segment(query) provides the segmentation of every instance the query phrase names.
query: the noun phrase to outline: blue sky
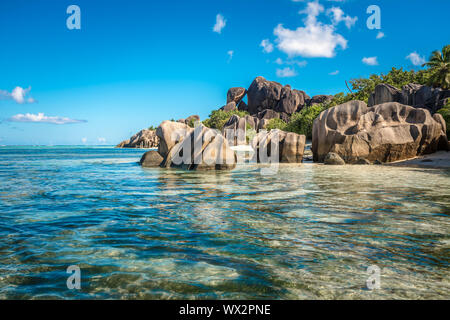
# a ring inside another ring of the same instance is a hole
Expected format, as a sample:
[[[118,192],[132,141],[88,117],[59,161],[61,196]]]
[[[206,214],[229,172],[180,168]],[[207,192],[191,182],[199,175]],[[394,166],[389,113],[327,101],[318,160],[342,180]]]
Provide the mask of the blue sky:
[[[393,66],[412,69],[432,52],[450,43],[450,32],[448,26],[449,1],[387,0],[302,1],[282,0],[227,0],[153,1],[47,0],[43,1],[1,0],[0,8],[0,144],[116,144],[141,129],[170,118],[179,119],[197,113],[202,119],[225,103],[227,88],[235,86],[248,87],[253,79],[259,75],[305,91],[310,95],[339,93],[346,90],[344,80],[387,71]],[[69,30],[66,25],[67,6],[77,4],[81,10],[81,30]],[[368,6],[374,4],[381,8],[381,30],[369,30],[366,25]]]

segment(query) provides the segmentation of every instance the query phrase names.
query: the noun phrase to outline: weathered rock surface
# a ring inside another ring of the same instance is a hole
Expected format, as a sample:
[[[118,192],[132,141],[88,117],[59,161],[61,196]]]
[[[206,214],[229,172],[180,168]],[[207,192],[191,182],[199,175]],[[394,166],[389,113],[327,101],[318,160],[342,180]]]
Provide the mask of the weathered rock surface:
[[[156,130],[156,134],[159,138],[160,142],[158,146],[158,152],[164,159],[168,157],[169,152],[173,147],[176,144],[182,140],[194,130],[187,125],[183,123],[176,122],[170,121],[163,121],[160,125]]]
[[[147,152],[141,157],[140,164],[143,167],[159,167],[161,163],[162,163],[164,159],[163,158],[157,151],[153,150]]]
[[[435,113],[447,103],[450,99],[450,90],[445,90],[438,88],[411,83],[403,86],[401,90],[390,85],[386,84],[380,84],[375,87],[375,90],[369,98],[368,105],[369,107],[386,102],[397,102],[406,105],[414,106],[416,108],[423,108],[428,109],[431,113]]]
[[[153,148],[158,147],[159,142],[159,138],[157,136],[155,131],[153,130],[143,129],[131,137],[130,139],[123,141],[116,146],[118,148]]]
[[[222,131],[223,135],[227,138],[228,142],[233,146],[243,145],[247,144],[247,132],[250,128],[254,130],[254,132],[258,132],[263,129],[264,129],[268,122],[268,119],[261,119],[248,115],[244,117],[240,117],[237,115],[232,115],[228,121],[225,124]]]
[[[270,109],[278,112],[282,112],[290,115],[300,108],[305,104],[305,96],[304,92],[296,90],[292,90],[289,85],[283,86],[279,83],[273,81],[269,81],[262,77],[257,77],[250,86],[247,93],[248,101],[248,111],[253,115],[267,109]]]
[[[246,136],[247,126],[247,122],[245,117],[240,118],[237,114],[230,117],[230,118],[224,126],[222,131],[225,138],[234,146],[241,145],[247,145]]]
[[[187,170],[232,170],[236,165],[237,159],[234,151],[229,148],[227,140],[219,133],[212,129],[199,125],[182,140],[172,147],[169,152],[162,165],[166,167],[175,167]]]
[[[286,132],[278,129],[268,131],[262,131],[257,134],[252,141],[252,146],[255,151],[255,156],[257,156],[257,161],[264,164],[266,159],[261,158],[261,154],[271,157],[273,151],[278,153],[278,157],[277,161],[281,163],[300,163],[303,161],[303,157],[306,141],[306,136],[290,132]]]
[[[389,162],[411,158],[420,155],[447,149],[447,138],[439,115],[432,117],[429,111],[425,109],[408,106],[393,102],[384,103],[370,108],[362,101],[352,101],[333,107],[322,112],[314,121],[313,128],[312,150],[315,162],[323,162],[326,155],[330,152],[336,153],[348,163],[355,163],[360,158],[364,158],[371,162]]]
[[[333,152],[328,152],[330,153],[327,153],[324,159],[324,164],[329,165],[345,165],[345,161],[337,154]]]
[[[232,87],[234,88],[230,88],[227,93],[227,104],[233,101],[234,102],[237,104],[243,99],[247,91],[245,88],[239,87]]]
[[[397,88],[391,85],[387,84],[380,84],[375,87],[375,91],[374,92],[369,99],[368,104],[370,106],[372,106],[388,102],[401,102],[402,96],[402,95],[401,91]]]
[[[268,120],[276,118],[284,120],[285,122],[289,122],[290,116],[287,114],[283,112],[277,112],[273,110],[269,109],[267,109],[258,113],[256,116],[259,119],[266,119]]]
[[[306,101],[307,105],[310,106],[317,104],[324,103],[331,101],[333,98],[333,96],[331,95],[316,95]]]
[[[240,101],[237,107],[239,111],[244,111],[248,112],[248,108],[247,104],[243,101]]]
[[[236,110],[236,103],[233,101],[232,101],[228,103],[224,106],[219,109],[221,110],[229,112],[228,111]]]
[[[189,125],[192,122],[200,121],[200,117],[197,115],[193,115],[189,116],[189,117],[185,119],[185,124]]]

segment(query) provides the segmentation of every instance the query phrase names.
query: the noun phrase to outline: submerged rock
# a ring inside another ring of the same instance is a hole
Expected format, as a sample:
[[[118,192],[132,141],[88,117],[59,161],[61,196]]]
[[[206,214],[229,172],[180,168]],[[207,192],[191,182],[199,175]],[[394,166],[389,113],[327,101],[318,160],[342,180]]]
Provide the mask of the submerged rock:
[[[330,153],[327,153],[324,159],[324,164],[329,165],[345,165],[345,161],[336,153],[332,152],[328,152]]]
[[[392,102],[382,104],[369,108],[363,101],[351,101],[323,111],[314,121],[313,130],[312,148],[315,162],[323,162],[329,152],[337,153],[346,163],[355,163],[360,158],[364,158],[370,161],[389,162],[412,158],[418,155],[427,154],[447,149],[447,139],[440,115],[431,116],[428,110],[404,105]]]
[[[130,139],[123,141],[116,146],[118,148],[153,148],[158,147],[159,141],[159,140],[156,134],[155,130],[153,130],[143,129],[131,137]]]
[[[153,150],[147,152],[141,157],[140,164],[143,167],[158,167],[162,163],[164,159],[157,151]]]

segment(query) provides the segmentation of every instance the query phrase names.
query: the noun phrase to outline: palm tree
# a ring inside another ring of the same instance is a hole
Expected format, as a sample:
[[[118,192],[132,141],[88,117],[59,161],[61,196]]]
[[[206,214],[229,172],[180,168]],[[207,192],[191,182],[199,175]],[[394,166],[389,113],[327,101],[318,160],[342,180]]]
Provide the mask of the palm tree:
[[[437,50],[432,52],[432,54],[428,62],[423,65],[428,67],[431,72],[429,81],[432,86],[439,87],[446,89],[450,88],[450,45],[445,45],[442,50],[442,53]]]

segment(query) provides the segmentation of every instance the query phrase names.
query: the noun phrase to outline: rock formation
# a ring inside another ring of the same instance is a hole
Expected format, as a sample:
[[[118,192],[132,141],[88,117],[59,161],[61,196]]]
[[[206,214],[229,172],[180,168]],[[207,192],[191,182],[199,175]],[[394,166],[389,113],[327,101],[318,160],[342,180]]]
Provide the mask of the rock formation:
[[[130,139],[123,141],[116,146],[118,148],[153,148],[158,147],[159,141],[159,140],[154,130],[143,129],[131,137]]]
[[[171,147],[163,162],[162,166],[167,167],[175,167],[187,170],[232,170],[236,165],[237,159],[234,151],[229,148],[227,140],[219,133],[212,129],[200,125],[194,129],[184,138]],[[164,139],[161,138],[161,145]]]
[[[235,88],[230,88],[227,93],[227,104],[231,102],[235,102],[235,104],[238,104],[244,97],[247,91],[245,88],[239,87],[233,87]]]
[[[270,109],[280,113],[282,112],[290,115],[305,105],[306,94],[302,91],[296,90],[292,90],[289,85],[283,86],[279,83],[273,81],[269,81],[262,77],[257,77],[250,86],[247,93],[248,101],[248,110],[252,115],[264,111],[262,110]]]
[[[181,141],[194,130],[194,129],[183,123],[176,122],[170,121],[163,121],[160,125],[156,130],[156,134],[159,138],[160,142],[158,146],[158,152],[165,160],[168,155],[170,150],[172,149],[174,145]]]
[[[428,110],[404,105],[392,102],[376,105],[370,108],[362,101],[352,101],[324,110],[314,122],[313,129],[312,149],[315,162],[323,162],[329,152],[337,153],[346,163],[356,163],[361,157],[370,161],[389,162],[411,158],[420,155],[447,149],[447,138],[445,132],[444,121],[439,113],[432,116]]]
[[[267,162],[261,159],[261,154],[266,155],[269,157],[272,155],[272,152],[278,152],[278,157],[277,161],[281,163],[300,163],[303,161],[303,157],[306,140],[305,136],[290,132],[286,132],[278,129],[268,131],[262,131],[257,134],[252,141],[252,146],[255,151],[255,155],[259,163],[263,163]]]
[[[161,163],[162,163],[164,159],[163,158],[158,152],[154,150],[151,150],[147,152],[141,157],[140,164],[143,167],[159,167]]]
[[[328,152],[330,153],[327,153],[324,159],[324,164],[329,165],[345,165],[345,161],[337,154],[333,152]]]
[[[435,113],[450,101],[450,90],[444,90],[440,88],[433,88],[433,87],[416,84],[411,83],[403,86],[401,90],[393,86],[386,84],[380,84],[376,86],[374,91],[369,98],[368,105],[369,107],[386,102],[397,102],[406,105],[414,106],[416,108],[423,108],[428,109],[431,113]]]
[[[220,110],[227,111],[237,110],[236,109],[236,103],[233,101],[232,101],[228,103],[224,106],[220,108]]]
[[[268,119],[261,119],[248,115],[244,117],[240,117],[237,115],[232,115],[228,121],[225,124],[222,131],[223,134],[227,139],[231,146],[243,145],[247,144],[247,132],[250,128],[254,130],[254,132],[258,132],[263,129],[264,129],[268,122]]]

